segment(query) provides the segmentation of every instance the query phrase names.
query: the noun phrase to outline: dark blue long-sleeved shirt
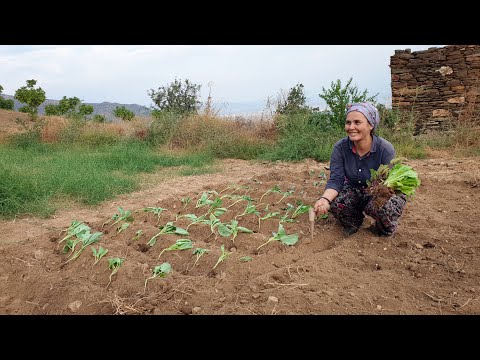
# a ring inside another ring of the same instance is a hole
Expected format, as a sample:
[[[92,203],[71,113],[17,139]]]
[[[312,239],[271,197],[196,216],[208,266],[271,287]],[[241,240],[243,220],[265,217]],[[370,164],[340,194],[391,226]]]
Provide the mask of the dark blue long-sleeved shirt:
[[[353,143],[348,136],[338,141],[334,146],[330,161],[330,177],[326,185],[326,189],[333,189],[339,192],[344,188],[345,179],[351,186],[366,186],[366,180],[370,180],[370,169],[378,170],[380,164],[388,164],[396,155],[395,150],[392,144],[383,138],[373,135],[373,139],[371,151],[361,158],[357,153]]]

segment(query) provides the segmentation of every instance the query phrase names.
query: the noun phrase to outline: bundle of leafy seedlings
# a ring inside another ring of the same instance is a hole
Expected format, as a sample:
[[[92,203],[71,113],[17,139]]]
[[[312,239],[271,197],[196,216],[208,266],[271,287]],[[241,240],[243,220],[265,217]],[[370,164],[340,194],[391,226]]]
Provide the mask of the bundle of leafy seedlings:
[[[398,193],[402,193],[409,197],[410,197],[414,194],[416,189],[420,186],[421,182],[416,171],[412,167],[402,163],[403,159],[398,157],[391,160],[390,164],[383,164],[376,170],[370,169],[371,177],[369,181],[367,181],[367,193],[373,197],[373,205],[378,209],[382,207],[391,197]]]

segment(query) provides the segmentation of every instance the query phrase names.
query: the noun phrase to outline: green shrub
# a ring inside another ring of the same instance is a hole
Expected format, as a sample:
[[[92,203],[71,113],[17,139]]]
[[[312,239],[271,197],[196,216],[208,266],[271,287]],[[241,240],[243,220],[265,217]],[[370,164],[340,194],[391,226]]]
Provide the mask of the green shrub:
[[[177,113],[173,112],[167,112],[153,111],[152,115],[154,118],[147,133],[146,138],[147,143],[156,146],[164,145],[169,143],[177,130],[181,119],[181,115]]]
[[[117,106],[114,110],[113,112],[114,116],[115,116],[122,119],[124,121],[130,121],[134,118],[135,114],[124,106],[119,107]]]
[[[362,102],[368,101],[373,102],[378,94],[372,96],[368,96],[368,91],[359,92],[357,86],[352,86],[351,84],[353,79],[351,77],[347,82],[345,86],[342,86],[341,82],[338,78],[335,82],[331,82],[331,86],[329,90],[322,87],[322,93],[318,96],[325,101],[328,107],[328,110],[332,118],[332,123],[336,124],[338,128],[344,128],[345,120],[346,119],[347,105],[351,103]]]
[[[33,79],[31,80],[27,80],[27,85],[20,88],[16,90],[14,98],[23,103],[27,105],[19,109],[19,111],[30,114],[32,119],[37,119],[38,107],[46,100],[45,91],[40,87],[35,89],[34,87],[37,81]]]
[[[184,85],[181,80],[175,79],[174,82],[166,86],[162,86],[158,88],[158,91],[150,90],[148,94],[157,107],[159,112],[171,112],[181,114],[194,114],[198,113],[201,103],[198,99],[201,86],[193,83],[186,79]]]

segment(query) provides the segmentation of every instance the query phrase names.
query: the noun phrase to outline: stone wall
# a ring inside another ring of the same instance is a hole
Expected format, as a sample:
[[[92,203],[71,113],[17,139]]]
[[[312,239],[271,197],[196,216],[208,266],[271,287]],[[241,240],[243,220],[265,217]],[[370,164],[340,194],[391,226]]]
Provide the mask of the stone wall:
[[[449,130],[454,123],[461,121],[478,121],[480,113],[480,45],[450,45],[440,48],[431,48],[427,50],[413,52],[409,49],[396,51],[390,59],[392,96],[392,107],[411,114],[415,114],[415,124],[416,134],[430,130]]]

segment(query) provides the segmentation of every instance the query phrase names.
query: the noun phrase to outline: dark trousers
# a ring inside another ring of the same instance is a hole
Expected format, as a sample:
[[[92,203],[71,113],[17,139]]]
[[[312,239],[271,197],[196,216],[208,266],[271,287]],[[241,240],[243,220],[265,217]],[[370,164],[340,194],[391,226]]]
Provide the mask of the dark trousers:
[[[380,209],[375,209],[371,198],[362,187],[353,187],[346,183],[344,187],[331,204],[331,211],[335,218],[339,220],[344,227],[353,227],[360,228],[363,222],[364,214],[371,216],[375,221],[375,226],[380,234],[391,235],[397,230],[398,225],[398,221],[403,212],[406,203],[406,199],[405,195],[395,195],[388,200]]]

